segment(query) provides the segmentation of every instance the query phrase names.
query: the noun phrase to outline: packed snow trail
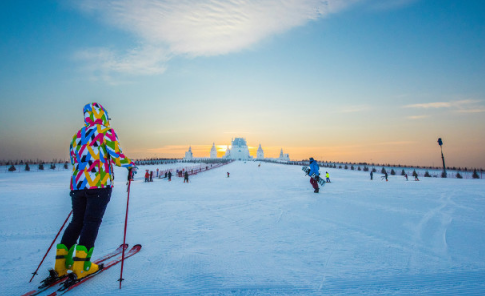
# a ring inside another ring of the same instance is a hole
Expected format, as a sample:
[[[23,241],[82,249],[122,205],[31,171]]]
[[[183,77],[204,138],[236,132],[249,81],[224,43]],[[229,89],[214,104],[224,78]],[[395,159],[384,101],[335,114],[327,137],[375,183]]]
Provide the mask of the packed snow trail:
[[[123,288],[119,291],[118,272],[109,272],[73,291],[71,295],[187,295],[195,294],[214,295],[330,295],[363,294],[371,295],[448,294],[485,294],[485,254],[482,250],[485,243],[485,196],[483,180],[425,178],[418,182],[406,182],[402,176],[389,176],[389,182],[378,180],[370,181],[368,174],[350,170],[328,169],[332,181],[316,195],[300,167],[263,163],[258,169],[258,162],[235,162],[223,168],[192,176],[188,184],[175,177],[171,181],[155,179],[153,183],[143,183],[139,173],[131,188],[127,243],[141,243],[145,250],[125,264]],[[0,268],[1,294],[20,295],[29,289],[29,278],[71,207],[68,188],[70,171],[46,171],[17,174],[0,174],[0,214],[5,218],[0,221],[0,257],[4,263]],[[126,196],[126,170],[115,168],[116,177],[114,190],[99,232],[94,254],[102,254],[122,242]],[[39,271],[40,279],[54,261],[52,252]],[[139,171],[152,170],[158,166],[142,166]]]

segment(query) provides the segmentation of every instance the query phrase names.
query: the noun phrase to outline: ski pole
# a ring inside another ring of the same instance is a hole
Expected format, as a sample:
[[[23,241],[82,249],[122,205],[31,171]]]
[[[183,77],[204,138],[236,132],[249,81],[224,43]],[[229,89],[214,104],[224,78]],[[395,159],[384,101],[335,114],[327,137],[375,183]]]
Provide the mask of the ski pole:
[[[52,242],[46,253],[40,263],[35,272],[32,273],[33,275],[29,282],[31,282],[37,273],[37,272],[45,259],[47,255],[51,249],[53,245],[57,239],[62,230],[67,222],[73,211],[71,209],[71,211],[56,236]]]
[[[128,216],[129,202],[130,188],[132,177],[132,171],[133,170],[129,169],[128,176],[128,182],[127,193],[128,191],[127,198],[127,202],[125,219],[124,232],[123,245],[125,245],[127,228],[127,220]],[[125,250],[123,247],[122,256],[121,267],[120,278],[118,281],[120,282],[120,286],[119,288],[121,289],[122,282],[124,279],[122,278],[123,272],[124,262],[125,254]]]

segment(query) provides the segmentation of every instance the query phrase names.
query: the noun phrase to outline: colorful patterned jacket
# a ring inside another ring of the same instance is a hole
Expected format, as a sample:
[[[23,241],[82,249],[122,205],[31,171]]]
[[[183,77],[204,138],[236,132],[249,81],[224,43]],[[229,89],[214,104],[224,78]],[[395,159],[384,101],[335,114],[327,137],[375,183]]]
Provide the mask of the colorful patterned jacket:
[[[71,190],[94,189],[112,187],[114,178],[112,164],[122,167],[130,168],[136,165],[124,155],[115,132],[109,125],[109,119],[107,111],[98,103],[91,103],[84,107],[84,114],[85,126],[76,133],[73,138],[70,145],[70,157],[73,168],[73,174],[71,178]]]

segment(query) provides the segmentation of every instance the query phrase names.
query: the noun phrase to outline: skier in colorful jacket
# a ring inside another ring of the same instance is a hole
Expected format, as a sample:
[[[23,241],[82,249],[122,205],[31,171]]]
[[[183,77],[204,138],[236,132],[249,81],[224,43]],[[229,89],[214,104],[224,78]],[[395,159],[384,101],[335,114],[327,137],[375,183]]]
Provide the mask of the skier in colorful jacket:
[[[107,205],[110,200],[114,177],[112,164],[136,171],[135,164],[123,154],[118,138],[114,130],[109,125],[109,118],[107,110],[100,103],[90,103],[83,108],[85,125],[73,136],[70,146],[70,157],[73,167],[73,171],[70,183],[73,214],[72,219],[64,233],[60,244],[57,245],[56,258],[54,272],[50,272],[49,278],[53,279],[67,276],[69,270],[71,270],[76,280],[97,272],[101,267],[91,261],[94,245]]]
[[[309,174],[310,178],[310,182],[314,189],[314,192],[317,193],[319,192],[318,181],[317,181],[319,177],[320,173],[319,172],[319,167],[317,162],[312,158],[310,158],[310,163],[309,167],[310,169]],[[317,180],[311,177],[314,173],[315,174],[317,178]]]
[[[84,106],[84,116],[85,126],[82,128],[73,136],[70,147],[70,158],[73,165],[73,174],[71,180],[71,190],[91,189],[112,187],[114,177],[112,168],[112,164],[122,167],[130,168],[135,167],[135,164],[123,154],[119,141],[114,129],[110,128],[108,113],[99,103],[91,103]]]

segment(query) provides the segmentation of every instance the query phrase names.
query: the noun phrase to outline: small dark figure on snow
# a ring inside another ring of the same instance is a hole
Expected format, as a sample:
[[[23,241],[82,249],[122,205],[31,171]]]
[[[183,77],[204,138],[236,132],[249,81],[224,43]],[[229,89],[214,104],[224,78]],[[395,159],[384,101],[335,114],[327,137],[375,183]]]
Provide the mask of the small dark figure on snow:
[[[371,170],[370,175],[370,180],[373,180],[373,173]]]
[[[149,182],[149,176],[150,178],[149,170],[146,170],[145,177],[145,182]]]
[[[229,178],[230,177],[230,173],[228,171],[227,173],[227,177]]]
[[[150,171],[150,182],[153,182],[153,171]]]
[[[384,176],[387,183],[388,180],[388,175],[387,170],[384,174]]]
[[[406,181],[408,181],[408,176],[409,175],[405,174]]]
[[[185,171],[184,176],[184,183],[187,182],[188,184],[189,180],[189,176],[187,171]]]
[[[172,174],[170,170],[168,173],[168,181],[171,181]]]

